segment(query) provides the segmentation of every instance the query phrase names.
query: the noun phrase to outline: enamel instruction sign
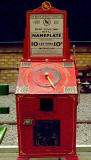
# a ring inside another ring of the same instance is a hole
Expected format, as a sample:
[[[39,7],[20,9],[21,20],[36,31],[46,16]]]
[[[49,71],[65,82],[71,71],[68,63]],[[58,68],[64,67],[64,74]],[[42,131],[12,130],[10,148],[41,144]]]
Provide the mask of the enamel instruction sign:
[[[62,57],[63,53],[63,15],[61,14],[33,14],[31,15],[30,16],[30,29],[31,49],[31,55],[34,56],[48,56],[46,55],[53,56],[57,56],[61,54]]]

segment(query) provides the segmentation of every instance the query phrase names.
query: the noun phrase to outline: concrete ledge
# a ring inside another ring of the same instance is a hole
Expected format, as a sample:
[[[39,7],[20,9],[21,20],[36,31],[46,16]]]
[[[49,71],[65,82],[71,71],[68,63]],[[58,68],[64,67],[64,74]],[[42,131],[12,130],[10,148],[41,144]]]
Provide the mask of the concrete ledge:
[[[18,146],[0,146],[0,153],[18,153]],[[91,152],[91,145],[77,145],[76,148],[77,148],[77,152]]]
[[[0,153],[18,153],[18,146],[0,146]]]
[[[76,145],[77,152],[91,152],[91,145]]]

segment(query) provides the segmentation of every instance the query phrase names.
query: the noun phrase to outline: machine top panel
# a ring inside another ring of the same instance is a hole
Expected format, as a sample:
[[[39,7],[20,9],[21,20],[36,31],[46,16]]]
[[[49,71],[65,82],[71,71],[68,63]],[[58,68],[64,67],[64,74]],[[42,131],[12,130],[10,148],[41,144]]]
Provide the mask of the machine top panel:
[[[42,6],[38,8],[31,11],[27,11],[26,16],[26,28],[25,32],[24,49],[24,58],[26,59],[30,58],[36,61],[38,59],[44,58],[44,59],[48,57],[48,58],[53,59],[53,57],[55,58],[60,57],[61,59],[66,58],[67,58],[68,55],[66,46],[68,45],[68,39],[67,24],[67,20],[66,11],[62,11],[57,9],[53,7],[51,7],[48,9],[44,9],[44,7]]]
[[[62,62],[58,63],[42,62],[41,63],[39,62],[21,62],[20,66],[18,82],[16,90],[16,94],[77,94],[77,90],[76,81],[75,72],[74,63],[72,62]]]

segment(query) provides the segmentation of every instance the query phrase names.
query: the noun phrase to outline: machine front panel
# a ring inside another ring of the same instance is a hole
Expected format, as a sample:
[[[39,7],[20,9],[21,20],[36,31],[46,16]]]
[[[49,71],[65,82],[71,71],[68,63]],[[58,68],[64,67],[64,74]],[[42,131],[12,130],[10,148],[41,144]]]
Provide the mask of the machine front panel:
[[[22,148],[22,152],[24,152],[31,155],[31,151],[34,155],[36,151],[38,153],[44,152],[47,153],[53,151],[51,152],[55,152],[57,150],[58,153],[71,152],[73,147],[74,147],[75,141],[74,142],[75,136],[75,119],[74,119],[76,112],[76,108],[74,103],[73,102],[73,98],[75,97],[70,96],[66,97],[66,96],[59,97],[61,96],[54,96],[50,95],[52,96],[40,96],[36,97],[26,96],[25,97],[21,99],[20,106],[20,113],[19,122],[20,122],[19,126],[19,130],[21,130],[21,132],[19,132],[20,138],[21,136],[20,143],[20,148]],[[42,98],[43,99],[44,103],[47,98],[47,102],[44,107],[42,105],[44,104],[41,101]],[[50,109],[48,111],[48,107],[46,110],[47,103],[49,105],[51,105]],[[48,98],[49,100],[49,104],[48,103]],[[25,111],[27,108],[27,112]],[[52,101],[52,102],[50,101],[51,99]],[[22,111],[23,109],[23,113]],[[66,120],[65,118],[66,116]]]

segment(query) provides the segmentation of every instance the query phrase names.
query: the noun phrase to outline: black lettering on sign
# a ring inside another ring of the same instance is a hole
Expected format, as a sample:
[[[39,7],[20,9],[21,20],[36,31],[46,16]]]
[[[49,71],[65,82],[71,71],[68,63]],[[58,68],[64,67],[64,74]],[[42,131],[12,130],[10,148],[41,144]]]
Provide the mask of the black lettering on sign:
[[[56,42],[50,43],[52,42],[43,43],[33,42],[32,41],[31,46],[36,46],[34,47],[41,46],[53,46],[58,47],[62,45],[62,42]]]
[[[38,46],[38,42],[32,42],[31,45],[34,46]]]
[[[54,46],[61,46],[62,44],[62,42],[54,42]]]
[[[58,33],[54,34],[46,33],[48,34],[44,33],[38,34],[39,33],[35,34],[37,33],[32,33],[31,36],[33,38],[42,38],[40,37],[47,38],[54,38],[52,37],[57,38],[62,38],[62,34]],[[43,31],[42,30],[42,32],[43,32]]]

